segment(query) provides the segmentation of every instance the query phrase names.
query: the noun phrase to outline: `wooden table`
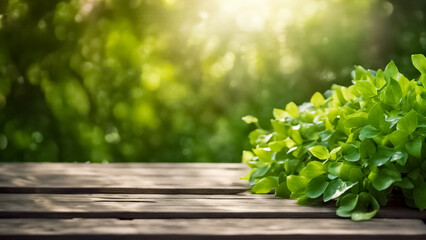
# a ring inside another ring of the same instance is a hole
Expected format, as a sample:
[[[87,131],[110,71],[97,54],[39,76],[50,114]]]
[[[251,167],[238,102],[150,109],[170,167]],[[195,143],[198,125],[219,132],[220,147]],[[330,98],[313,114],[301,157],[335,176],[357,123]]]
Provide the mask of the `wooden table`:
[[[426,239],[426,213],[404,207],[398,198],[392,202],[390,207],[382,208],[373,221],[361,222],[354,222],[336,217],[333,205],[313,207],[296,205],[295,201],[276,198],[272,195],[256,195],[249,193],[247,183],[238,179],[250,170],[241,164],[213,164],[209,163],[197,164],[188,163],[170,164],[150,163],[106,164],[39,163],[0,164],[0,239],[246,239],[417,239]]]

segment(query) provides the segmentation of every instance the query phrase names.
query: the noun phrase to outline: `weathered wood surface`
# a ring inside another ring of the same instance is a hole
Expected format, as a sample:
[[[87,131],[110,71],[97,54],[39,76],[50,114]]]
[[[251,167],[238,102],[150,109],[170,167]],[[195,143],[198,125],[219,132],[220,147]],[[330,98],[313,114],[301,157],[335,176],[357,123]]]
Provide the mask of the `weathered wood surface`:
[[[246,181],[238,180],[250,170],[242,164],[214,164],[202,163],[164,164],[154,163],[116,164],[28,163],[8,164],[2,163],[0,167],[0,239],[246,239],[420,239],[426,239],[426,226],[423,221],[426,213],[404,207],[401,198],[393,198],[389,207],[381,209],[373,221],[356,223],[346,219],[337,219],[333,201],[323,206],[299,206],[295,201],[277,198],[272,195],[255,195],[247,192],[248,186]]]
[[[163,163],[136,163],[124,164],[120,163],[108,164],[47,163],[25,163],[9,164],[0,164],[0,193],[99,193],[160,194],[232,194],[247,191],[247,182],[239,179],[249,172],[248,168],[241,164],[224,163],[220,164],[204,163],[181,163],[177,164]]]
[[[336,218],[334,202],[318,206],[306,206],[298,205],[295,200],[278,198],[271,195],[264,195],[245,193],[233,195],[176,195],[140,194],[124,195],[90,194],[75,194],[71,195],[65,194],[0,194],[0,218],[127,218],[134,219],[141,218],[145,219],[154,218]],[[380,210],[376,218],[391,218],[426,219],[426,212],[421,212],[415,209],[411,209],[395,201],[392,207],[386,207]]]
[[[81,219],[63,220],[41,219],[35,221],[31,219],[7,220],[0,220],[0,231],[3,235],[3,239],[59,239],[83,239],[138,239],[194,239],[340,239],[426,239],[426,229],[422,221],[407,219],[375,219],[371,221],[355,223],[344,219],[283,219],[169,219],[165,220],[157,219],[123,221],[111,219]]]

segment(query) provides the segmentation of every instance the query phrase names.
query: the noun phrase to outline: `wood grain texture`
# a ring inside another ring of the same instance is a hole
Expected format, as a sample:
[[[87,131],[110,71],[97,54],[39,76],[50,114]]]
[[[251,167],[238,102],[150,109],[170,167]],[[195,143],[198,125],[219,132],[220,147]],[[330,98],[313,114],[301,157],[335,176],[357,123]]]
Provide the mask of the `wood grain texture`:
[[[367,222],[355,222],[339,219],[219,219],[169,219],[165,220],[157,219],[127,221],[111,219],[81,219],[63,220],[41,219],[35,221],[31,219],[0,220],[0,238],[5,239],[135,239],[256,239],[387,239],[426,239],[426,228],[422,221],[406,219],[377,219]]]
[[[136,219],[141,218],[145,219],[152,218],[278,218],[336,218],[334,202],[318,206],[306,206],[298,205],[295,200],[278,198],[272,195],[263,195],[246,193],[234,195],[172,195],[146,194],[140,195],[136,194],[130,195],[84,194],[80,195],[36,194],[0,194],[0,218],[117,218]],[[391,207],[382,208],[376,216],[378,218],[393,218],[426,219],[426,212],[408,208],[401,203],[394,202]]]
[[[239,179],[250,171],[242,164],[223,163],[225,164],[200,163],[138,163],[122,164],[118,163],[110,164],[88,164],[66,163],[2,163],[0,167],[0,193],[65,193],[76,194],[89,193],[144,194],[164,194],[168,193],[173,194],[233,194],[246,191],[248,187],[247,182]]]

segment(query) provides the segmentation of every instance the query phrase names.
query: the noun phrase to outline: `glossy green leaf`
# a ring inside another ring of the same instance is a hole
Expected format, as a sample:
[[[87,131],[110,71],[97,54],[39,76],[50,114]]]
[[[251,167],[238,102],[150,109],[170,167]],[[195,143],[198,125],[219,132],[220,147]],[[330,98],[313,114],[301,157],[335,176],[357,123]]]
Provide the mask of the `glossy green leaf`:
[[[306,187],[310,180],[305,177],[301,176],[293,175],[289,175],[291,176],[288,176],[286,181],[287,183],[288,189],[293,193],[302,193],[304,192]]]
[[[348,195],[343,196],[340,202],[338,210],[346,212],[354,210],[358,202],[358,195],[353,193],[346,194]]]
[[[285,110],[289,113],[291,117],[295,118],[299,117],[299,110],[297,106],[294,102],[291,102],[287,104]]]
[[[242,158],[242,162],[246,164],[253,159],[254,155],[251,151],[243,151]]]
[[[253,151],[255,154],[259,159],[262,162],[268,163],[272,161],[273,155],[273,153],[271,149],[269,148],[255,148],[257,149],[253,149]]]
[[[398,121],[397,125],[397,129],[405,131],[409,133],[409,134],[413,133],[416,129],[418,125],[417,114],[415,110],[412,110],[408,113]]]
[[[310,197],[311,198],[316,198],[322,195],[327,187],[329,183],[323,176],[318,176],[310,181],[308,184],[306,188],[306,196]]]
[[[409,154],[410,154],[416,157],[420,157],[421,155],[423,141],[421,137],[417,137],[417,138],[411,141],[408,141],[405,146]]]
[[[269,145],[270,149],[274,152],[280,152],[286,145],[287,144],[283,141],[272,141],[274,142],[270,142]]]
[[[275,108],[273,110],[273,115],[275,119],[279,120],[283,120],[288,117],[290,117],[290,114],[284,110]]]
[[[347,116],[347,118],[344,124],[345,124],[345,127],[352,128],[362,127],[368,124],[368,114],[363,112],[357,112],[359,113],[355,113],[349,116]]]
[[[394,152],[392,151],[381,150],[377,152],[370,157],[368,163],[369,161],[370,166],[374,166],[376,167],[381,166],[388,162],[394,154]]]
[[[329,164],[328,171],[329,173],[335,176],[339,176],[340,174],[341,168],[343,164],[342,162],[333,162]]]
[[[411,56],[412,62],[415,68],[421,72],[422,74],[426,74],[426,57],[422,54],[414,54]]]
[[[392,79],[396,79],[398,74],[398,69],[393,61],[390,61],[388,65],[385,67],[384,74],[385,78],[389,79],[394,78]]]
[[[377,212],[377,210],[374,210],[370,212],[356,212],[352,213],[351,218],[351,220],[356,221],[363,221],[368,220],[375,216]]]
[[[359,160],[360,158],[360,152],[358,147],[352,144],[348,144],[343,147],[342,154],[344,159],[350,162],[355,162]]]
[[[263,178],[258,182],[256,183],[252,189],[252,192],[255,193],[264,194],[268,193],[273,189],[278,186],[278,177],[270,176]]]
[[[374,188],[380,191],[384,190],[390,187],[394,182],[401,181],[401,175],[396,169],[384,168],[383,169],[372,171],[369,176]]]
[[[414,188],[414,184],[407,178],[403,178],[401,181],[397,182],[395,182],[395,186],[397,186],[403,189],[412,189]]]
[[[408,159],[408,154],[406,152],[402,152],[399,151],[395,152],[394,151],[392,158],[391,156],[391,161],[393,162],[395,161],[402,166],[404,166],[406,163]]]
[[[338,197],[344,193],[352,187],[358,183],[355,183],[345,182],[338,178],[331,180],[324,192],[323,197],[324,202],[326,202],[332,199],[334,199]]]
[[[369,98],[373,97],[377,95],[377,91],[376,87],[373,83],[368,80],[359,80],[361,81],[357,81],[355,85],[357,90],[361,96],[362,95],[364,97]]]
[[[315,107],[319,107],[325,103],[325,100],[321,93],[317,92],[315,93],[314,93],[310,101]]]
[[[391,78],[390,80],[389,78],[389,83],[386,89],[382,92],[381,99],[381,100],[387,104],[392,105],[396,105],[400,104],[402,97],[402,91],[398,82],[395,80]]]
[[[398,129],[399,130],[397,130],[393,132],[388,135],[387,136],[387,137],[389,140],[394,146],[398,146],[403,145],[405,144],[409,135],[409,134],[407,131]]]
[[[250,185],[254,185],[256,181],[256,179],[263,177],[264,177],[269,170],[271,166],[272,165],[264,165],[266,166],[259,167],[253,170],[249,179],[249,183]]]
[[[381,129],[381,127],[385,121],[385,114],[382,108],[380,103],[377,103],[369,110],[368,115],[368,123],[377,129]]]
[[[325,173],[324,166],[321,162],[316,161],[312,161],[308,163],[305,168],[302,169],[299,174],[301,175],[299,176],[303,176],[309,179],[312,179],[316,177]]]
[[[330,153],[329,153],[328,149],[320,145],[316,145],[318,146],[314,146],[310,148],[309,149],[309,150],[312,154],[313,155],[319,159],[324,160],[328,159],[330,157]]]
[[[368,126],[363,127],[361,131],[360,132],[359,138],[362,140],[364,140],[366,138],[373,138],[379,135],[380,133],[380,131],[374,127],[370,125],[366,125]]]
[[[361,142],[360,149],[360,154],[361,158],[366,159],[373,155],[376,151],[376,146],[374,142],[370,139],[365,139]]]

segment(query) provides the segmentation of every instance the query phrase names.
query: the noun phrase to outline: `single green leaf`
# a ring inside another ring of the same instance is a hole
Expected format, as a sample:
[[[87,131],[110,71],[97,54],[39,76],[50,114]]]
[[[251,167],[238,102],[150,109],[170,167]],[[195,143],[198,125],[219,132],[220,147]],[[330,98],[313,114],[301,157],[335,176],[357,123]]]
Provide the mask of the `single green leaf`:
[[[423,141],[421,137],[417,137],[417,138],[413,140],[406,143],[405,146],[409,154],[416,157],[421,157],[421,155],[422,145]]]
[[[364,97],[369,98],[373,97],[377,95],[377,90],[374,84],[368,80],[358,80],[360,81],[356,81],[355,85],[358,92],[358,93]]]
[[[259,161],[267,163],[271,162],[273,159],[274,154],[271,150],[270,148],[257,148],[252,150],[259,159]]]
[[[287,148],[289,148],[289,149],[294,147],[295,145],[296,147],[296,143],[290,138],[286,138],[284,141],[284,144],[285,142]]]
[[[351,218],[354,221],[363,221],[371,219],[377,212],[378,211],[380,207],[376,199],[370,194],[365,192],[362,192],[358,194],[358,202],[356,207],[352,213]]]
[[[264,177],[269,170],[271,166],[272,165],[264,165],[266,166],[259,167],[253,170],[249,179],[249,183],[250,185],[254,185],[256,181],[256,179],[263,177]]]
[[[351,216],[351,220],[356,221],[364,221],[369,220],[376,215],[377,211],[378,210],[374,210],[370,212],[360,212],[362,211],[353,212]]]
[[[356,146],[352,144],[345,144],[342,150],[342,154],[344,159],[350,162],[355,162],[359,160],[360,158],[360,152],[357,146]]]
[[[337,153],[339,153],[341,149],[341,147],[337,147],[331,150],[333,151],[330,151],[330,158],[334,160],[336,160],[337,157]]]
[[[425,208],[426,210],[426,182],[422,182],[422,183],[414,187],[413,192],[413,196],[415,204],[422,212]]]
[[[408,113],[398,121],[397,125],[397,129],[405,131],[409,134],[413,133],[416,129],[418,125],[417,112],[414,110],[412,110]]]
[[[327,187],[329,183],[324,176],[318,176],[310,181],[307,186],[306,189],[306,196],[310,197],[311,198],[316,198],[322,195]]]
[[[403,189],[412,189],[414,188],[414,184],[407,178],[402,178],[402,180],[398,182],[395,182],[395,186],[397,186]]]
[[[363,79],[367,72],[367,70],[366,70],[361,66],[357,65],[356,67],[355,65],[355,70],[353,70],[352,75],[353,75],[352,77],[356,80],[358,80]]]
[[[381,101],[392,106],[400,104],[402,97],[402,91],[398,82],[392,78],[390,79],[389,80],[389,84],[381,94]]]
[[[345,182],[338,178],[335,179],[331,180],[324,192],[323,197],[324,202],[326,202],[332,199],[334,199],[338,197],[344,193],[349,189],[358,183],[355,183]]]
[[[422,73],[420,77],[419,78],[419,82],[421,82],[424,88],[425,86],[426,88],[426,73]]]
[[[333,162],[329,164],[328,168],[328,172],[334,176],[338,177],[340,174],[341,168],[343,164],[342,162]]]
[[[287,118],[287,117],[291,117],[289,116],[291,115],[284,110],[275,108],[273,110],[273,115],[276,120],[283,120]]]
[[[256,117],[249,115],[242,117],[242,120],[248,124],[254,123],[258,123],[258,119]]]
[[[392,161],[390,162],[394,162],[395,161],[402,166],[404,166],[406,163],[408,159],[408,154],[405,152],[398,151],[394,153],[390,160]]]
[[[366,138],[373,138],[379,135],[380,133],[381,132],[374,127],[370,125],[366,125],[368,126],[363,127],[360,133],[359,137],[361,141],[365,139]]]
[[[303,140],[300,134],[299,130],[296,130],[292,129],[292,138],[294,141],[295,142],[300,145],[303,144]]]
[[[384,77],[388,79],[392,79],[390,78],[396,79],[398,74],[398,69],[393,61],[389,61],[391,62],[385,67],[384,73]]]
[[[258,182],[256,183],[252,189],[253,194],[254,193],[263,194],[269,193],[270,191],[278,186],[278,177],[270,176],[263,178]]]
[[[398,129],[399,130],[397,130],[393,132],[388,135],[387,136],[387,137],[389,140],[394,146],[398,146],[403,145],[405,144],[409,135],[409,134],[407,131]]]
[[[380,69],[379,69],[376,74],[377,75],[373,78],[373,82],[376,87],[376,88],[380,89],[386,84],[386,80],[384,78],[384,74],[382,70]]]
[[[291,117],[295,118],[299,117],[299,110],[297,106],[294,102],[291,102],[287,104],[285,110],[289,113]]]
[[[254,155],[251,151],[243,151],[242,158],[242,162],[246,164],[253,159]]]
[[[309,178],[307,179],[312,179],[316,177],[325,173],[324,166],[321,162],[316,161],[312,161],[308,163],[305,168],[302,169],[299,174],[304,177]]]
[[[381,127],[385,121],[385,114],[379,102],[371,108],[368,114],[368,123],[377,129],[381,129]]]
[[[369,161],[368,161],[370,166],[374,166],[376,167],[381,166],[388,162],[394,154],[394,152],[393,151],[389,151],[381,150],[377,152],[370,157]]]
[[[362,159],[364,159],[368,158],[373,155],[376,151],[376,147],[374,142],[370,139],[365,139],[361,142],[360,149],[360,154]]]
[[[293,175],[289,175],[286,180],[288,189],[293,193],[302,193],[304,192],[306,187],[310,180],[302,176]]]
[[[260,141],[265,140],[267,140],[263,138],[263,140],[261,137],[266,135],[267,133],[268,132],[262,129],[256,129],[249,133],[250,144],[254,146],[258,144],[257,143],[260,139]]]
[[[421,72],[422,74],[426,74],[426,57],[422,54],[414,54],[411,56],[412,62],[415,68]]]
[[[314,146],[308,149],[312,154],[313,155],[319,159],[324,160],[328,159],[330,157],[330,153],[329,153],[328,149],[320,145],[316,145],[318,146]]]
[[[319,107],[325,103],[325,100],[321,93],[317,92],[315,93],[314,93],[310,101],[315,107]]]
[[[347,212],[348,211],[352,211],[356,207],[358,200],[358,195],[353,193],[349,193],[342,197],[342,198],[340,201],[340,206],[338,209],[338,210]]]
[[[348,179],[350,182],[361,182],[363,180],[364,176],[363,172],[362,172],[361,168],[357,167],[353,167],[349,172]]]
[[[379,191],[382,191],[390,187],[394,182],[401,181],[401,176],[399,172],[395,169],[385,168],[379,170],[377,169],[371,172],[368,178],[371,180],[373,187]]]
[[[348,116],[344,124],[345,124],[345,127],[351,128],[362,127],[368,124],[368,114],[363,112],[358,112]]]
[[[269,145],[270,149],[274,152],[280,152],[286,145],[287,144],[283,141],[272,141],[274,142],[270,142]]]

